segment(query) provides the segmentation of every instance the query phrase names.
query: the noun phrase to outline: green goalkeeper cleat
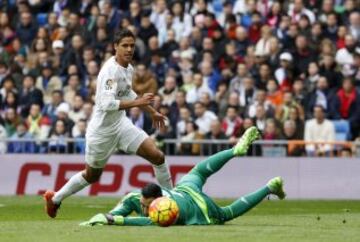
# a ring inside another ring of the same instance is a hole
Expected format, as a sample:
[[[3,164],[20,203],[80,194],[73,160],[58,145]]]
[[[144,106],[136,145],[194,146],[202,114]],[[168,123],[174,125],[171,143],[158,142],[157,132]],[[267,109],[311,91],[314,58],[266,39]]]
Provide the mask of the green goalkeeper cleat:
[[[283,188],[284,182],[282,178],[280,177],[276,177],[272,179],[267,183],[267,186],[270,190],[271,194],[277,195],[280,200],[282,200],[286,197],[286,193],[285,193]]]
[[[260,134],[257,128],[253,126],[249,128],[248,128],[242,136],[237,143],[234,148],[233,153],[236,156],[242,156],[246,154],[248,150],[250,145],[257,139],[260,137]]]

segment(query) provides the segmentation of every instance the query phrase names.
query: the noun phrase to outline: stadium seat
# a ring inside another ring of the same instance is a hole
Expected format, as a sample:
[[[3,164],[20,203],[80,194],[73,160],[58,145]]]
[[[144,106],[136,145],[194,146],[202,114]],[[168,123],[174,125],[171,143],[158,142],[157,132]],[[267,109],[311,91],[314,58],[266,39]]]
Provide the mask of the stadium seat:
[[[348,121],[346,120],[334,120],[332,121],[335,127],[336,139],[336,141],[345,141],[349,139],[350,137],[350,126]]]
[[[47,20],[48,14],[46,13],[39,13],[39,15],[38,13],[36,17],[37,21],[37,22],[39,26],[43,26],[47,24]]]

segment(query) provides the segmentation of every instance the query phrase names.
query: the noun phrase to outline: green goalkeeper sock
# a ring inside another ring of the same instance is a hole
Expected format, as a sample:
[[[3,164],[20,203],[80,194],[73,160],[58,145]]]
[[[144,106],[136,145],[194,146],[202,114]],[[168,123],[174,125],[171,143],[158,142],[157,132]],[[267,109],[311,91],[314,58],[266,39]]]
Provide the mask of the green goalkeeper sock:
[[[266,186],[250,194],[244,196],[234,202],[230,205],[225,207],[221,207],[225,215],[225,221],[228,221],[233,219],[242,215],[254,207],[263,200],[266,196],[270,194],[270,189]]]
[[[204,179],[204,183],[207,178],[221,169],[228,161],[234,157],[233,150],[234,149],[229,149],[217,153],[211,156],[207,159],[197,164],[192,171],[197,173],[197,175],[199,175]]]

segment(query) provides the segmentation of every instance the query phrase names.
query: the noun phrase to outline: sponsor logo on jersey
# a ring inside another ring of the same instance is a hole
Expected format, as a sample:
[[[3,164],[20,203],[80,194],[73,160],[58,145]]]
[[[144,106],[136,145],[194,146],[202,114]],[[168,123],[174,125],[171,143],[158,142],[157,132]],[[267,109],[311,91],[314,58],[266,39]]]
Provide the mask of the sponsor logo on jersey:
[[[131,90],[131,86],[130,85],[126,85],[125,89],[124,90],[120,90],[117,95],[117,96],[121,97],[119,96],[128,96]]]
[[[112,79],[108,79],[107,81],[106,79],[105,86],[105,90],[111,90],[113,88],[114,82]]]

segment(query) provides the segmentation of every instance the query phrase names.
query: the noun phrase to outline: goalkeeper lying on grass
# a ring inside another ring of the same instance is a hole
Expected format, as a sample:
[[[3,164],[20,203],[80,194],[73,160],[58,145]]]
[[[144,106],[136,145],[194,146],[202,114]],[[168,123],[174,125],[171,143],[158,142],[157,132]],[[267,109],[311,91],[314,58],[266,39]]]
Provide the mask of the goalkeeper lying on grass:
[[[139,192],[134,192],[127,194],[119,204],[111,211],[107,214],[97,214],[88,221],[81,223],[82,226],[105,225],[140,226],[149,225],[154,225],[148,216],[148,210],[149,206],[153,200],[159,197],[164,196],[171,198],[177,203],[180,211],[175,224],[180,225],[199,225],[222,224],[235,218],[242,215],[262,201],[268,194],[276,194],[280,199],[284,199],[283,182],[280,177],[273,178],[262,188],[237,200],[230,205],[225,207],[219,207],[212,199],[202,192],[202,188],[208,177],[220,170],[232,157],[245,155],[251,143],[259,137],[259,131],[254,127],[247,129],[234,148],[220,152],[199,163],[186,175],[182,178],[175,188],[171,190],[163,188],[155,184],[151,183],[147,185]],[[140,217],[127,217],[134,211]]]

